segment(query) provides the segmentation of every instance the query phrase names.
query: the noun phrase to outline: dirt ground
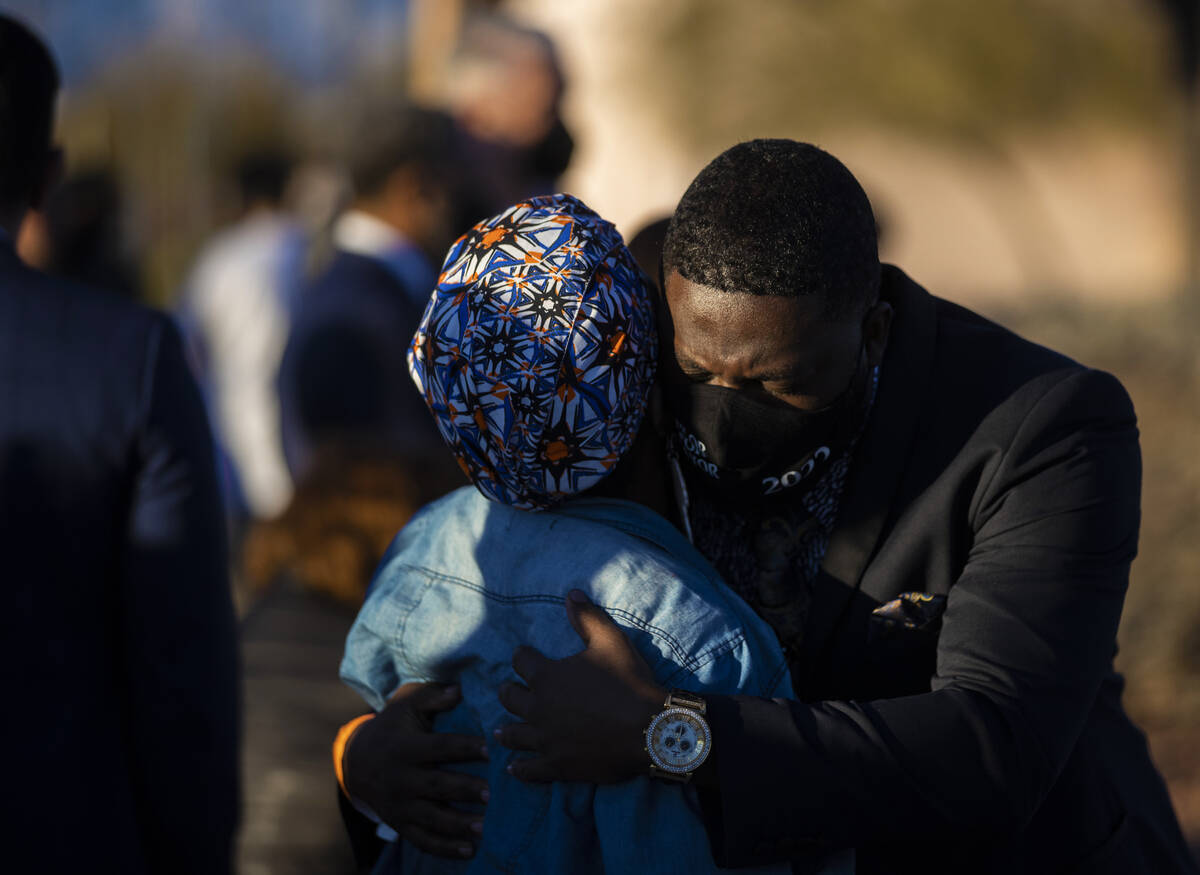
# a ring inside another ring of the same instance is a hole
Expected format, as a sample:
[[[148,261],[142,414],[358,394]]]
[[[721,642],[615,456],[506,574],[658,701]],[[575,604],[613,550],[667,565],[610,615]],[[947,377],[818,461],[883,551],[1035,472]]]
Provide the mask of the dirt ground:
[[[242,622],[242,650],[244,707],[242,823],[236,869],[242,875],[349,875],[356,870],[338,809],[336,784],[331,768],[330,747],[338,726],[366,708],[359,697],[338,681],[337,670],[354,612],[329,599],[302,591],[290,584],[273,587],[254,604]]]

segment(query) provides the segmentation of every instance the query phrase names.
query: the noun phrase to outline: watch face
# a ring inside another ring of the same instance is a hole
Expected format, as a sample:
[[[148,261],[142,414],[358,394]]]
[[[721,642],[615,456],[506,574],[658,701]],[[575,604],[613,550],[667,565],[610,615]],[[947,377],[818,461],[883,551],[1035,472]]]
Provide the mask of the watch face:
[[[661,712],[652,722],[647,732],[647,747],[653,762],[658,768],[675,773],[684,773],[694,770],[706,757],[711,745],[709,728],[701,716],[689,709],[673,707]]]

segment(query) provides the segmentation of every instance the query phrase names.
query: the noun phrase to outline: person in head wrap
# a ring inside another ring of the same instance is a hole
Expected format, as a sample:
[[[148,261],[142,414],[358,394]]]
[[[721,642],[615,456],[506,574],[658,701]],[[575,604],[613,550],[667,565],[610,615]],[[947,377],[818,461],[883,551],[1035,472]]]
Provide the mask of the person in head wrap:
[[[614,227],[572,196],[556,195],[525,201],[474,227],[452,246],[408,354],[412,374],[446,442],[473,483],[427,506],[401,531],[386,554],[348,639],[340,676],[379,711],[405,683],[451,681],[461,690],[461,702],[437,716],[437,731],[488,739],[488,760],[465,763],[462,783],[417,789],[388,786],[389,773],[370,764],[387,727],[362,717],[341,732],[334,759],[348,799],[378,822],[412,822],[416,811],[458,822],[465,837],[457,847],[437,843],[422,828],[405,827],[404,842],[382,824],[378,833],[391,842],[376,872],[716,872],[692,787],[651,774],[619,785],[521,783],[505,771],[514,754],[497,744],[493,733],[510,721],[497,695],[502,686],[519,680],[510,663],[515,646],[530,643],[550,659],[564,659],[581,650],[580,637],[561,623],[562,601],[577,589],[613,616],[645,662],[648,725],[634,728],[628,743],[644,745],[643,732],[663,707],[660,688],[787,697],[791,689],[784,656],[770,628],[721,582],[714,570],[666,518],[670,486],[653,408],[657,347],[652,291]],[[491,801],[449,805],[432,800],[477,798],[484,777]]]
[[[572,197],[535,198],[473,228],[453,245],[409,351],[410,371],[442,435],[470,479],[485,497],[520,509],[545,509],[595,486],[611,474],[634,441],[647,408],[655,372],[658,347],[651,296],[645,281],[615,228]]]

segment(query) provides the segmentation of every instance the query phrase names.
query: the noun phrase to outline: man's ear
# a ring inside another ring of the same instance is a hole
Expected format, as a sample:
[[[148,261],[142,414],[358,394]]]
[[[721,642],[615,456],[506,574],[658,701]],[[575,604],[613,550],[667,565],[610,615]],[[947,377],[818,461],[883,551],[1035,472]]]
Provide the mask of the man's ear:
[[[63,149],[59,147],[53,147],[48,150],[41,177],[31,193],[29,209],[41,211],[45,204],[50,194],[61,182],[65,174],[65,157]]]
[[[874,368],[881,364],[887,346],[894,311],[890,303],[880,300],[871,307],[863,323],[864,343],[869,367]]]

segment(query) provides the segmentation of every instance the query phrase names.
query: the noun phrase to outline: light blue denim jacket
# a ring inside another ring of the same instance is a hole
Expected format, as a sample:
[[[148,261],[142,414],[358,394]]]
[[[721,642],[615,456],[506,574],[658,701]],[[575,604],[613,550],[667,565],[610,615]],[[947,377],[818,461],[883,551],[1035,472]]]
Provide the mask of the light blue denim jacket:
[[[715,570],[666,520],[641,505],[622,500],[580,497],[550,511],[532,513],[485,500],[473,487],[464,487],[423,509],[396,537],[379,568],[348,640],[340,676],[378,710],[398,686],[409,681],[453,681],[462,685],[463,703],[437,720],[437,730],[481,735],[488,740],[490,760],[462,767],[487,779],[491,793],[479,852],[472,861],[443,861],[404,847],[401,871],[408,873],[699,873],[716,871],[693,788],[646,777],[615,785],[520,783],[504,771],[514,753],[494,744],[492,730],[512,720],[496,698],[499,685],[517,678],[510,665],[514,648],[528,643],[552,659],[579,652],[583,645],[567,620],[563,600],[569,589],[580,588],[613,617],[649,664],[659,685],[696,691],[791,697],[785,658],[770,627],[721,582]],[[791,868],[781,865],[748,871],[787,873]]]

